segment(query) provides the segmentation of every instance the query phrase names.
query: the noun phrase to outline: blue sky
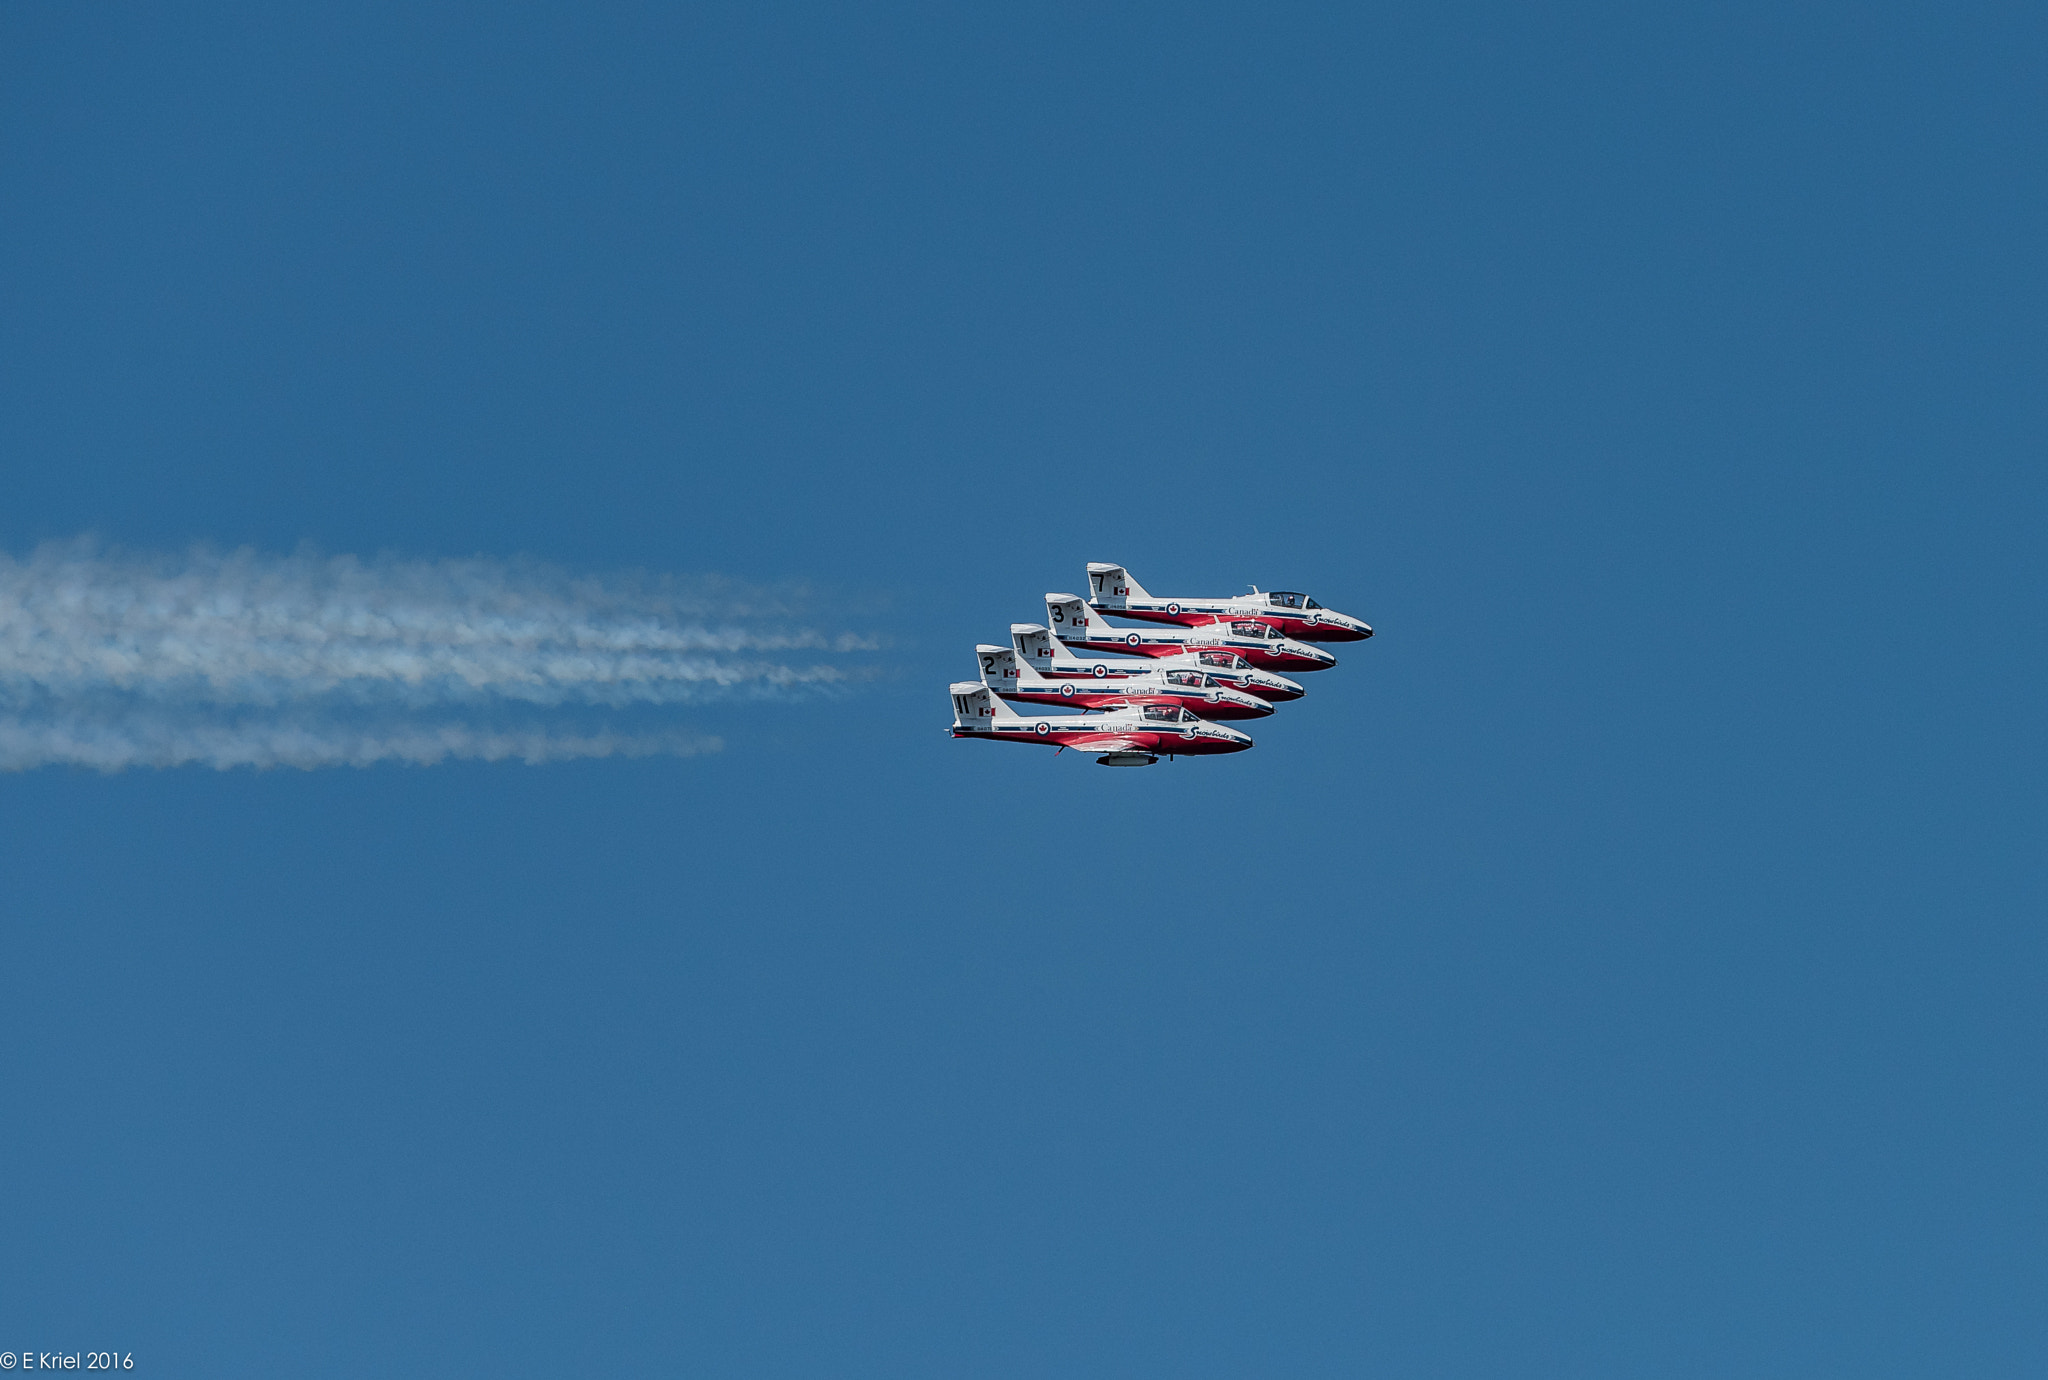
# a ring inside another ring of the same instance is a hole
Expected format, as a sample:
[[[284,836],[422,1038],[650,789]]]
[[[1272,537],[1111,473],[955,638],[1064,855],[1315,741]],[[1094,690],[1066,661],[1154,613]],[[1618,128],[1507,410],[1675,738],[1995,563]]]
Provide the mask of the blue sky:
[[[708,757],[297,771],[32,771],[0,777],[0,1349],[132,1350],[139,1374],[1217,1375],[2037,1375],[2048,1361],[2042,731],[2044,22],[2032,6],[804,9],[19,6],[0,21],[0,549],[92,534],[119,546],[474,557],[808,584],[824,617],[889,639],[882,681],[834,703],[708,706],[677,721],[727,742]],[[1124,562],[1156,593],[1299,587],[1379,628],[1232,757],[1128,772],[945,738],[945,683],[1092,559]]]

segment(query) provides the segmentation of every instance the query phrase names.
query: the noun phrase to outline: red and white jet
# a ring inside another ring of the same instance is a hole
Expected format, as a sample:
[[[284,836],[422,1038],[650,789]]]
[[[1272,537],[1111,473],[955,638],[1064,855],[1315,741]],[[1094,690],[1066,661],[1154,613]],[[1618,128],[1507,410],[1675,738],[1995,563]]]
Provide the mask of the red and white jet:
[[[976,646],[983,683],[1002,698],[1016,703],[1057,705],[1086,710],[1104,710],[1134,705],[1155,704],[1182,706],[1207,721],[1265,717],[1274,711],[1270,702],[1224,685],[1198,670],[1157,669],[1157,662],[1141,663],[1142,668],[1117,680],[1078,677],[1049,678],[1019,655],[1018,647]]]
[[[997,741],[1033,743],[1097,753],[1098,765],[1139,766],[1155,764],[1159,756],[1210,755],[1240,751],[1253,746],[1250,736],[1224,725],[1206,722],[1180,706],[1157,704],[1130,706],[1097,716],[1061,715],[1027,718],[979,682],[960,682],[950,685],[955,717],[949,735],[955,738],[982,738]]]
[[[1011,624],[1012,644],[1020,659],[1049,679],[1106,682],[1111,689],[1122,679],[1155,671],[1196,672],[1271,703],[1299,699],[1306,692],[1298,682],[1254,667],[1236,652],[1214,648],[1197,649],[1175,657],[1137,658],[1117,656],[1078,658],[1042,624]]]
[[[1361,620],[1321,607],[1314,599],[1297,592],[1261,592],[1224,598],[1170,599],[1149,595],[1121,566],[1089,562],[1090,604],[1097,611],[1126,619],[1193,627],[1250,619],[1266,623],[1285,636],[1307,642],[1349,641],[1370,638],[1374,630]]]
[[[1048,594],[1045,601],[1052,632],[1072,647],[1146,657],[1178,656],[1203,648],[1235,652],[1256,668],[1284,671],[1324,670],[1336,664],[1335,656],[1316,647],[1287,638],[1268,623],[1248,618],[1211,623],[1172,632],[1115,628],[1084,601],[1070,594]]]

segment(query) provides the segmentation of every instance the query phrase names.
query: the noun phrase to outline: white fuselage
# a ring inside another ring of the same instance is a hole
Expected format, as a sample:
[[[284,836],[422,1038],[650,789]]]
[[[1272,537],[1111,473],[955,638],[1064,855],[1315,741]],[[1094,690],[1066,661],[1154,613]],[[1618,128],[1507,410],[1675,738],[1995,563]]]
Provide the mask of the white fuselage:
[[[1336,664],[1335,656],[1316,647],[1289,639],[1265,622],[1246,619],[1166,630],[1154,627],[1140,629],[1113,627],[1084,601],[1070,594],[1048,594],[1045,599],[1051,632],[1075,650],[1156,658],[1182,655],[1203,648],[1232,652],[1261,670],[1292,672],[1326,669]]]
[[[1099,613],[1132,620],[1192,627],[1246,620],[1264,622],[1286,637],[1305,642],[1354,641],[1372,637],[1373,629],[1361,619],[1321,607],[1313,598],[1295,591],[1275,591],[1216,598],[1174,598],[1153,595],[1136,584],[1122,567],[1092,562],[1088,567],[1090,606]]]
[[[1062,638],[1040,625],[1012,624],[1012,636],[1020,657],[1049,679],[1091,680],[1112,685],[1122,679],[1155,671],[1196,671],[1211,677],[1224,685],[1274,703],[1301,698],[1306,691],[1297,681],[1256,667],[1231,650],[1214,647],[1182,651],[1178,654],[1149,658],[1101,654],[1077,655]]]

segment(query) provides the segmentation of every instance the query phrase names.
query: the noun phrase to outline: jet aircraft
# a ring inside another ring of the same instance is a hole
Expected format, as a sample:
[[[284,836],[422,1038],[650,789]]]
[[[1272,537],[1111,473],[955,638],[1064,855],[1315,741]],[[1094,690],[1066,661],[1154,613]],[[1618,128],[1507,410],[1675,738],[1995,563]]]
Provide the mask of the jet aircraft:
[[[1048,621],[1054,634],[1074,648],[1151,657],[1178,656],[1202,647],[1235,652],[1256,668],[1284,671],[1320,670],[1336,665],[1335,655],[1286,637],[1268,623],[1248,618],[1212,623],[1173,632],[1114,628],[1083,600],[1071,594],[1047,594]]]
[[[1011,624],[1012,645],[1020,659],[1049,679],[1108,681],[1112,686],[1123,678],[1145,675],[1154,671],[1194,671],[1272,703],[1301,698],[1306,692],[1298,682],[1254,667],[1236,652],[1215,648],[1203,648],[1175,656],[1152,658],[1106,657],[1076,658],[1063,641],[1041,624]]]
[[[1274,712],[1270,702],[1228,687],[1197,670],[1153,670],[1157,663],[1144,663],[1145,669],[1113,681],[1076,677],[1050,679],[1020,656],[1016,647],[976,646],[983,682],[1001,698],[1019,703],[1061,705],[1086,711],[1146,704],[1180,705],[1207,721],[1263,717]]]
[[[1159,756],[1210,755],[1240,751],[1253,746],[1251,737],[1225,725],[1205,722],[1183,707],[1164,704],[1133,705],[1097,716],[1063,715],[1027,718],[980,682],[955,682],[949,687],[956,716],[949,735],[955,738],[982,738],[998,741],[1035,743],[1098,753],[1097,764],[1112,766],[1141,766],[1155,764]]]
[[[1353,641],[1372,637],[1373,629],[1361,620],[1321,607],[1314,599],[1297,592],[1262,592],[1222,598],[1169,599],[1150,595],[1121,566],[1089,562],[1090,605],[1099,612],[1126,619],[1194,627],[1249,619],[1268,623],[1284,636],[1306,642]]]

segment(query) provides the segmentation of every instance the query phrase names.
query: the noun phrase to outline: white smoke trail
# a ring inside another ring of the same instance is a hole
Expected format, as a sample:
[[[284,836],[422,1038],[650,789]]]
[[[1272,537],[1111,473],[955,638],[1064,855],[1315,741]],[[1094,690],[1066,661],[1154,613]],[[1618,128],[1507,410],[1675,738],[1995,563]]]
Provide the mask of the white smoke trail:
[[[277,719],[215,723],[141,714],[106,720],[57,717],[44,720],[0,717],[0,771],[64,764],[114,771],[133,766],[207,765],[215,768],[342,765],[367,766],[385,760],[426,766],[449,759],[518,760],[532,764],[580,758],[617,756],[692,755],[721,750],[723,740],[677,732],[626,733],[602,731],[581,733],[537,727],[491,729],[453,723],[357,728],[309,720]]]
[[[430,562],[197,550],[172,558],[118,553],[82,541],[45,545],[20,562],[0,553],[0,770],[69,762],[103,768],[200,762],[222,767],[517,757],[527,759],[705,751],[717,742],[662,726],[640,732],[528,722],[508,729],[497,722],[511,706],[562,711],[671,706],[740,697],[783,698],[844,688],[874,673],[820,658],[874,650],[874,641],[797,625],[791,600],[724,582],[577,576],[540,564],[479,559]]]

